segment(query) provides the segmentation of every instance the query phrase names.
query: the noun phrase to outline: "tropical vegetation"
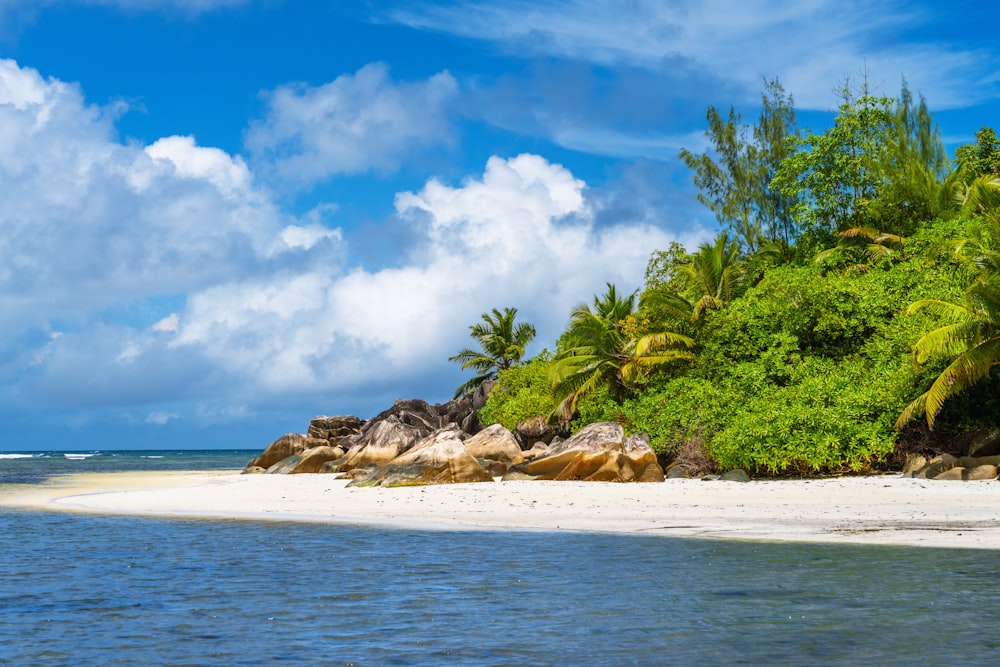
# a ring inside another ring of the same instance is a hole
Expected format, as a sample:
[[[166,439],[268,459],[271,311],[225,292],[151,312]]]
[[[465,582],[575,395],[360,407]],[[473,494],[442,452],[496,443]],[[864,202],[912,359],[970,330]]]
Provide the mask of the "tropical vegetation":
[[[733,107],[726,116],[710,106],[706,136],[712,149],[704,153],[680,152],[704,203],[716,216],[721,229],[716,237],[690,250],[676,243],[651,251],[643,285],[631,293],[609,283],[604,293],[575,308],[554,349],[522,362],[525,341],[514,336],[513,312],[502,326],[499,310],[472,329],[484,352],[464,351],[452,359],[498,380],[479,416],[486,423],[501,423],[512,429],[526,419],[542,417],[566,432],[595,421],[615,420],[632,432],[645,433],[664,461],[696,455],[722,469],[741,467],[758,474],[861,472],[890,466],[909,450],[946,451],[970,432],[1000,428],[1000,139],[986,126],[949,161],[925,100],[913,96],[904,82],[898,97],[873,96],[866,83],[842,86],[840,106],[831,126],[818,133],[798,128],[793,100],[775,80],[766,81],[757,122],[747,126]]]

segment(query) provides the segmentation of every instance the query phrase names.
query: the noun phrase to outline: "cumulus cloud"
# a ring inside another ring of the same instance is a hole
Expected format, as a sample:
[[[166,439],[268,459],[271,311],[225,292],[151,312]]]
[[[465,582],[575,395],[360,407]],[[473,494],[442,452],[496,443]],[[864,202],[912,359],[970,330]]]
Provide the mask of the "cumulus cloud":
[[[921,26],[933,26],[936,20],[930,12],[915,12],[910,4],[901,2],[872,3],[838,0],[815,0],[793,3],[774,0],[734,3],[724,0],[704,0],[666,3],[649,0],[626,3],[586,0],[492,3],[470,0],[453,4],[436,4],[394,11],[392,18],[407,25],[503,43],[516,53],[554,55],[612,66],[635,65],[661,71],[667,82],[678,72],[700,70],[706,82],[738,81],[750,95],[757,93],[762,76],[779,76],[804,108],[825,109],[835,105],[831,90],[846,74],[853,74],[867,63],[876,75],[890,79],[894,94],[900,75],[906,74],[914,89],[923,91],[937,108],[963,107],[997,96],[998,84],[990,79],[998,64],[993,56],[957,42],[939,40],[902,44],[883,38],[888,28],[894,33]]]
[[[540,338],[553,343],[573,306],[613,281],[628,289],[638,287],[648,254],[675,238],[656,225],[639,223],[597,228],[584,184],[563,167],[527,153],[510,159],[491,157],[481,177],[471,178],[458,187],[431,180],[418,192],[402,193],[395,198],[398,215],[420,229],[420,242],[408,265],[377,271],[358,269],[342,274],[312,272],[227,285],[193,295],[172,344],[175,349],[194,348],[233,375],[247,375],[253,385],[270,392],[323,391],[347,397],[391,379],[402,389],[430,375],[449,376],[447,357],[466,342],[467,328],[485,309],[512,305],[538,326]],[[701,239],[704,231],[679,239],[690,244]],[[452,387],[437,385],[439,393]]]
[[[365,66],[352,75],[344,75],[325,85],[314,87],[303,84],[285,85],[265,94],[267,109],[264,118],[253,122],[245,137],[245,143],[260,168],[292,185],[308,185],[338,174],[352,174],[370,171],[388,172],[397,169],[403,157],[450,140],[450,108],[459,90],[456,81],[448,72],[441,72],[424,81],[406,83],[392,81],[387,65],[376,63]]]
[[[648,254],[677,238],[648,213],[607,215],[618,203],[594,193],[567,169],[534,154],[490,158],[482,173],[457,184],[430,179],[421,189],[396,195],[393,226],[407,225],[412,242],[398,265],[376,270],[346,263],[347,248],[339,230],[327,226],[336,209],[322,204],[299,220],[281,212],[243,159],[184,136],[166,137],[148,145],[118,142],[107,110],[86,104],[77,86],[44,77],[11,61],[0,61],[0,302],[6,326],[0,333],[0,383],[9,399],[86,407],[133,406],[136,423],[164,424],[192,416],[246,415],[286,401],[321,396],[340,410],[368,412],[384,407],[385,393],[447,398],[460,373],[446,358],[467,344],[468,326],[489,308],[514,306],[539,329],[539,340],[551,345],[564,326],[571,308],[613,282],[628,290],[639,286]],[[703,238],[699,230],[679,239],[690,246]]]

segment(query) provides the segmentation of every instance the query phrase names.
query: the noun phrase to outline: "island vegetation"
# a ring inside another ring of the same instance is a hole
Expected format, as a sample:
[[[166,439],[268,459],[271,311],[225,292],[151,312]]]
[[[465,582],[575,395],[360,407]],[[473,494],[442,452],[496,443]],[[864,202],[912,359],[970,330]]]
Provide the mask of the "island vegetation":
[[[793,99],[775,79],[765,82],[759,117],[748,125],[736,110],[707,109],[709,152],[681,151],[703,203],[715,214],[722,230],[715,239],[691,250],[676,244],[651,251],[643,286],[631,293],[614,285],[571,312],[568,326],[552,348],[524,361],[524,349],[535,333],[531,325],[515,322],[515,308],[487,313],[471,333],[483,351],[465,350],[452,359],[479,373],[458,394],[496,380],[478,416],[484,425],[500,424],[511,430],[528,420],[541,418],[567,434],[594,422],[618,422],[630,433],[644,433],[662,461],[697,460],[703,468],[744,469],[759,474],[866,472],[898,465],[908,452],[948,450],[970,433],[1000,435],[1000,142],[988,126],[949,160],[923,97],[914,98],[904,81],[899,97],[875,96],[866,83],[843,85],[839,110],[831,127],[818,134],[798,128]]]

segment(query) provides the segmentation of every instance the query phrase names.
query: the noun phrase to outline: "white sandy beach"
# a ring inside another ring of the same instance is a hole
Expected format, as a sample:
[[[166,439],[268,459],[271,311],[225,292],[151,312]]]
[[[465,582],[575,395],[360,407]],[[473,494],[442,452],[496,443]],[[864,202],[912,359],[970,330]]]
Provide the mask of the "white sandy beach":
[[[44,485],[4,488],[0,493],[1,506],[66,511],[196,518],[326,522],[432,529],[570,530],[731,539],[801,541],[1000,549],[1000,485],[996,482],[948,482],[907,479],[895,475],[804,480],[772,480],[747,483],[677,480],[647,484],[620,484],[524,481],[400,488],[346,488],[347,482],[328,475],[243,475],[227,472],[94,473],[58,478]]]

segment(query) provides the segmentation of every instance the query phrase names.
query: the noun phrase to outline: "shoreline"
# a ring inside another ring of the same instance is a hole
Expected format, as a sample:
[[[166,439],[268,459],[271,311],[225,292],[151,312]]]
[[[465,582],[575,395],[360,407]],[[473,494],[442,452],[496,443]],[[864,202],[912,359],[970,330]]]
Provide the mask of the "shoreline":
[[[1000,549],[1000,486],[995,482],[947,482],[905,478],[897,475],[790,480],[760,480],[747,483],[689,480],[641,484],[524,481],[390,488],[350,488],[332,475],[242,475],[237,471],[87,473],[57,477],[38,485],[11,485],[0,488],[0,507],[53,511],[195,519],[312,522],[430,530],[486,530],[579,531],[712,539]]]

